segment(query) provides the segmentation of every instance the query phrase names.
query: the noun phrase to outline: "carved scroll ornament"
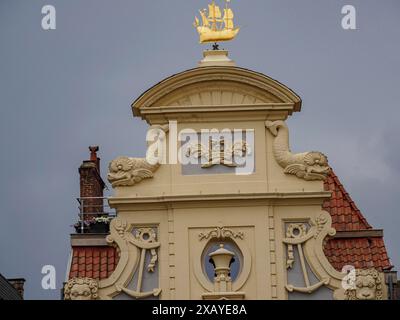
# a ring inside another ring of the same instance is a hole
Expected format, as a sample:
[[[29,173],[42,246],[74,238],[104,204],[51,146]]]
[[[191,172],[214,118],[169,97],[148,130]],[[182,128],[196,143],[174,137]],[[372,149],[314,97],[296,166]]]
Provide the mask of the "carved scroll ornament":
[[[217,227],[212,230],[206,233],[199,233],[199,240],[201,241],[205,239],[205,240],[212,239],[216,239],[220,240],[225,239],[237,239],[235,238],[243,239],[244,237],[244,233],[240,231],[239,232],[235,232],[232,230],[228,228],[222,227]]]
[[[135,230],[133,236],[129,235],[126,239],[128,242],[136,246],[141,252],[139,260],[138,277],[137,283],[136,290],[132,290],[127,288],[121,283],[117,283],[116,286],[117,290],[126,294],[136,299],[141,299],[146,298],[150,296],[159,296],[161,292],[161,288],[156,288],[151,291],[147,292],[141,292],[145,267],[146,253],[149,249],[151,254],[151,259],[147,267],[147,272],[151,273],[155,272],[156,263],[158,259],[157,250],[160,246],[160,243],[156,241],[156,230],[153,228],[143,227]]]
[[[304,246],[308,245],[308,249],[318,246],[322,246],[322,240],[327,235],[333,235],[336,233],[335,229],[331,228],[331,222],[328,216],[326,212],[321,214],[321,215],[310,221],[311,227],[308,227],[308,223],[293,223],[289,224],[286,230],[286,237],[283,241],[287,247],[287,258],[286,265],[287,269],[292,269],[295,262],[294,253],[294,246],[296,246],[299,257],[302,272],[305,285],[304,287],[297,287],[291,284],[287,284],[286,288],[288,292],[312,293],[324,285],[330,284],[331,277],[328,273],[320,277],[319,282],[312,284],[309,277],[307,269],[307,263],[309,263],[306,256],[310,256],[309,250],[305,250]],[[315,243],[319,237],[320,242]]]
[[[295,154],[290,151],[289,144],[289,134],[287,125],[284,121],[278,120],[280,121],[266,121],[265,125],[271,133],[275,137],[273,145],[273,153],[275,158],[279,165],[283,168],[285,173],[295,175],[299,178],[310,181],[313,180],[325,180],[330,170],[327,157],[320,152],[315,151]]]
[[[158,228],[156,226],[152,227],[137,226],[120,217],[117,217],[112,220],[110,227],[111,234],[107,236],[106,241],[110,244],[118,247],[120,254],[119,262],[112,276],[107,279],[100,281],[99,288],[99,293],[102,299],[111,299],[122,292],[135,299],[142,299],[153,296],[155,297],[159,296],[161,292],[161,288],[155,288],[150,291],[142,291],[143,283],[145,280],[145,272],[154,273],[157,266],[158,258],[158,250],[162,244],[157,239]],[[130,285],[135,274],[136,276],[136,286],[134,290]],[[150,252],[150,260],[146,266],[147,256],[147,252]]]

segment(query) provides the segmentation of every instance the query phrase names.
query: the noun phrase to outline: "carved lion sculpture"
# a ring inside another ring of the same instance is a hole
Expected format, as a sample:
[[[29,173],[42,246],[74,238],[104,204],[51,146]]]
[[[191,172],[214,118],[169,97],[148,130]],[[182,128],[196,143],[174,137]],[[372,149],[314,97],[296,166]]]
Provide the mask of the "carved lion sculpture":
[[[98,283],[96,280],[89,278],[74,278],[69,280],[66,284],[64,288],[64,300],[94,300],[98,299]]]
[[[326,156],[320,152],[314,151],[294,154],[290,151],[289,144],[289,132],[285,121],[266,121],[265,125],[275,138],[273,144],[273,150],[274,156],[279,165],[283,168],[286,174],[292,174],[305,180],[325,180],[331,168],[328,165],[328,160]]]
[[[382,281],[380,275],[378,271],[374,269],[368,269],[364,270],[356,269],[356,276],[354,286],[354,288],[346,290],[345,295],[345,300],[383,300],[383,290]]]

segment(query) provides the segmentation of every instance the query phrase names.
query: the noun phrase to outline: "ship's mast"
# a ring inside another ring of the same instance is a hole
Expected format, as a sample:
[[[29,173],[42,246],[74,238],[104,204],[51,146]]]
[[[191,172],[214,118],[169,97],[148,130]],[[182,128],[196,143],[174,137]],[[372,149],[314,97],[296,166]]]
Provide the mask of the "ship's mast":
[[[228,17],[229,19],[228,10],[228,2],[230,1],[226,0],[226,3],[225,10],[226,8],[225,12],[226,20],[225,29],[228,29],[229,24],[229,20]]]
[[[215,31],[217,30],[217,26],[216,22],[217,24],[216,16],[215,1],[215,0],[212,1],[213,13],[213,21],[212,30]]]

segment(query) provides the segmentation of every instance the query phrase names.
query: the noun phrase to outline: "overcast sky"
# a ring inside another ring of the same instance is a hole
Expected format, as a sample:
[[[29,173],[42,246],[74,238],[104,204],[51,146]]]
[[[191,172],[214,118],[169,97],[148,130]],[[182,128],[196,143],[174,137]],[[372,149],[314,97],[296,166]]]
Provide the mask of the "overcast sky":
[[[202,55],[203,48],[192,25],[197,10],[206,7],[208,0],[45,0],[0,0],[0,167],[1,173],[0,272],[7,277],[26,277],[26,299],[59,299],[61,284],[64,279],[70,247],[69,240],[70,227],[78,218],[76,198],[79,194],[78,168],[82,160],[88,159],[88,145],[99,144],[104,177],[108,161],[120,155],[141,156],[145,154],[145,123],[132,117],[130,105],[143,91],[169,75],[194,67]],[[386,245],[393,264],[400,266],[400,219],[399,204],[400,158],[399,138],[400,134],[400,1],[396,0],[323,0],[231,0],[238,23],[243,27],[237,40],[225,45],[239,66],[262,72],[292,88],[303,100],[303,110],[289,120],[292,148],[294,152],[319,150],[328,155],[331,165],[373,228],[384,229]],[[40,284],[42,265],[55,265],[57,272],[57,290],[43,291]],[[346,31],[341,28],[341,7],[346,4],[355,5],[357,12],[357,30]],[[57,30],[45,31],[41,28],[41,7],[50,3],[56,7]]]

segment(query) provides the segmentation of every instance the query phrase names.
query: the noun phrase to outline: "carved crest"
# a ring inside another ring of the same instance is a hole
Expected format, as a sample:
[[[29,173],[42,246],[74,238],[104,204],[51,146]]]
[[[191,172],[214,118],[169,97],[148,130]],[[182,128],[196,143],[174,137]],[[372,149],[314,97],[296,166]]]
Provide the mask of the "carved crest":
[[[251,154],[251,149],[245,141],[237,141],[232,144],[227,143],[224,139],[212,139],[210,138],[208,146],[204,146],[203,144],[195,143],[189,146],[186,153],[186,157],[192,157],[198,159],[202,159],[202,168],[209,168],[216,165],[222,165],[228,167],[238,167],[234,160],[235,156],[239,157],[243,157]]]

